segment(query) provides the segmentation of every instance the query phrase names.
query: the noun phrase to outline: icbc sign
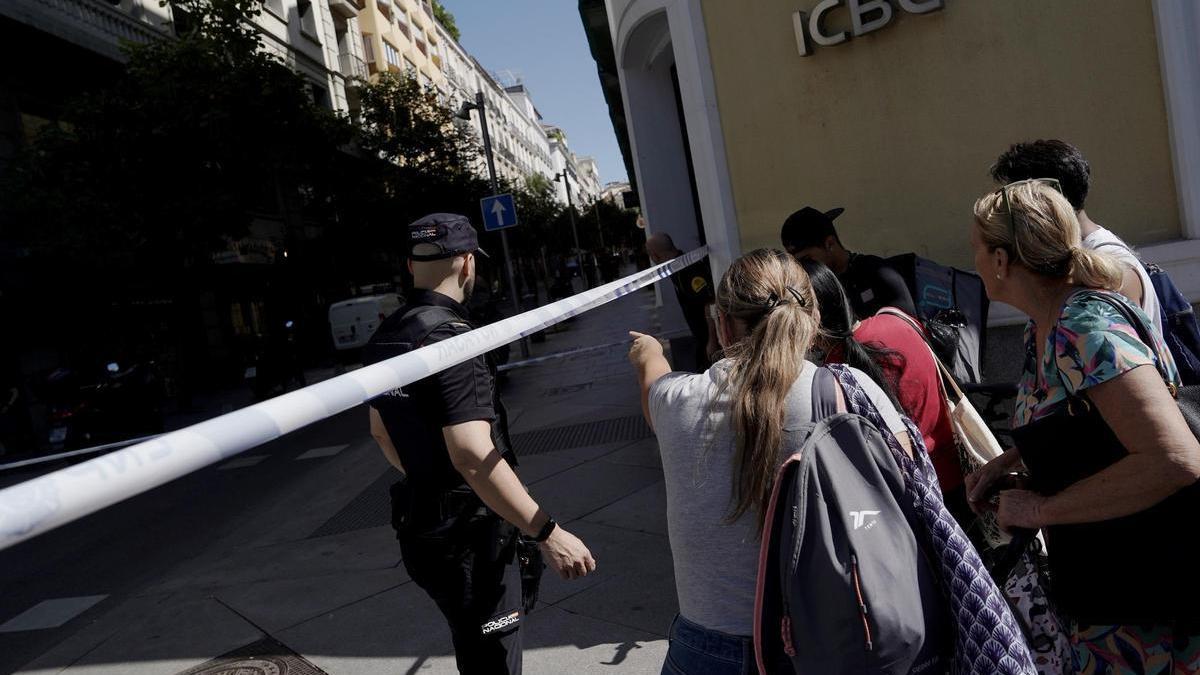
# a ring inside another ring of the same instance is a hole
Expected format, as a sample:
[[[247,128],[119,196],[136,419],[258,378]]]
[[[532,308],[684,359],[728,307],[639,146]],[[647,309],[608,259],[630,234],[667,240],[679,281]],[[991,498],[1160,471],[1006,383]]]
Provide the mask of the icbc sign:
[[[844,43],[852,37],[858,37],[887,26],[894,19],[895,11],[888,0],[822,0],[808,12],[798,11],[793,13],[793,26],[800,56],[810,56],[813,52],[813,45],[828,47]],[[849,14],[852,30],[829,34],[825,31],[824,19],[829,12],[838,7],[845,7]],[[901,11],[913,14],[923,14],[942,9],[945,0],[894,0]]]

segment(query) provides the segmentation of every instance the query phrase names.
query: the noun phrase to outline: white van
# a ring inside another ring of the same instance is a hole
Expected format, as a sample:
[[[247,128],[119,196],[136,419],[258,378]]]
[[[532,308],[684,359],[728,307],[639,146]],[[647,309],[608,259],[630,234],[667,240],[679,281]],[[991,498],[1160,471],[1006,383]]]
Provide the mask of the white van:
[[[337,350],[357,349],[366,345],[383,320],[399,309],[403,302],[399,294],[392,293],[359,297],[331,304],[328,315],[334,345]]]

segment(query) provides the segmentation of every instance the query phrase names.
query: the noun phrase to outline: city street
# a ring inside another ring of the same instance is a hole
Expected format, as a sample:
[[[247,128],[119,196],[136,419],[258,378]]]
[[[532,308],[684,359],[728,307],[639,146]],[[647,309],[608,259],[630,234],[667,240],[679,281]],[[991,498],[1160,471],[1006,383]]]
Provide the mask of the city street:
[[[342,673],[455,672],[447,631],[434,605],[406,577],[388,520],[386,488],[395,477],[366,432],[365,411],[357,408],[1,553],[4,584],[0,595],[0,673],[177,673],[230,661],[208,662],[229,653],[292,658],[294,672]],[[524,481],[553,514],[590,546],[600,564],[596,574],[572,583],[546,576],[539,605],[525,629],[527,672],[657,672],[665,651],[665,633],[676,609],[665,523],[665,498],[655,441],[643,423],[622,339],[628,327],[670,333],[682,323],[673,306],[657,310],[649,289],[589,312],[534,346],[534,356],[595,346],[602,348],[509,371],[504,389]]]

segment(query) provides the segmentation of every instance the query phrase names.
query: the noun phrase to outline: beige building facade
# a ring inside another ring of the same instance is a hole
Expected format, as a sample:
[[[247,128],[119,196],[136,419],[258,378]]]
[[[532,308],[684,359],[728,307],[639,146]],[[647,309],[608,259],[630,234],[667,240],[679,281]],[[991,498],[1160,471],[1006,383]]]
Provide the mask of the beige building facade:
[[[1163,264],[1194,301],[1200,297],[1200,5],[1191,0],[1066,0],[993,3],[961,0],[768,0],[606,0],[605,5],[640,199],[650,230],[667,230],[684,247],[707,242],[717,274],[742,251],[779,244],[779,228],[787,214],[805,205],[847,209],[836,223],[848,248],[886,255],[910,252],[969,269],[971,258],[967,242],[973,200],[994,187],[988,167],[1012,142],[1057,137],[1078,146],[1091,162],[1093,179],[1088,214],[1139,247],[1147,260]]]

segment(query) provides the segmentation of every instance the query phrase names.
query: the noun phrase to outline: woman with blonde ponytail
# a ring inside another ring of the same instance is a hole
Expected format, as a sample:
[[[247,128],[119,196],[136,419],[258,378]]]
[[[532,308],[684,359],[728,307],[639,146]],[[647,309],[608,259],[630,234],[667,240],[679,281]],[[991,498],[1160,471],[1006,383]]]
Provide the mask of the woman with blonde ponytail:
[[[1013,305],[1031,317],[1025,332],[1025,360],[1012,422],[1015,447],[967,477],[968,498],[976,511],[995,510],[1002,528],[1045,529],[1056,603],[1072,624],[1076,663],[1081,672],[1195,672],[1200,665],[1200,579],[1196,575],[1190,535],[1200,514],[1200,446],[1173,399],[1179,379],[1172,357],[1143,311],[1119,293],[1124,272],[1114,257],[1082,247],[1078,217],[1055,179],[1032,179],[1009,184],[976,200],[970,236],[976,264],[990,298]],[[1029,489],[999,489],[1002,480],[1021,468],[1029,470]]]
[[[758,249],[734,261],[717,288],[718,337],[725,356],[701,375],[672,371],[657,339],[637,333],[629,356],[638,372],[646,418],[658,437],[667,491],[668,523],[680,612],[670,630],[670,646],[663,673],[739,674],[754,671],[753,624],[759,541],[776,472],[789,448],[782,448],[783,431],[812,421],[811,389],[817,366],[805,359],[819,328],[817,302],[808,276],[795,260],[783,251]],[[903,444],[909,440],[902,419],[887,395],[861,371],[851,371]]]

